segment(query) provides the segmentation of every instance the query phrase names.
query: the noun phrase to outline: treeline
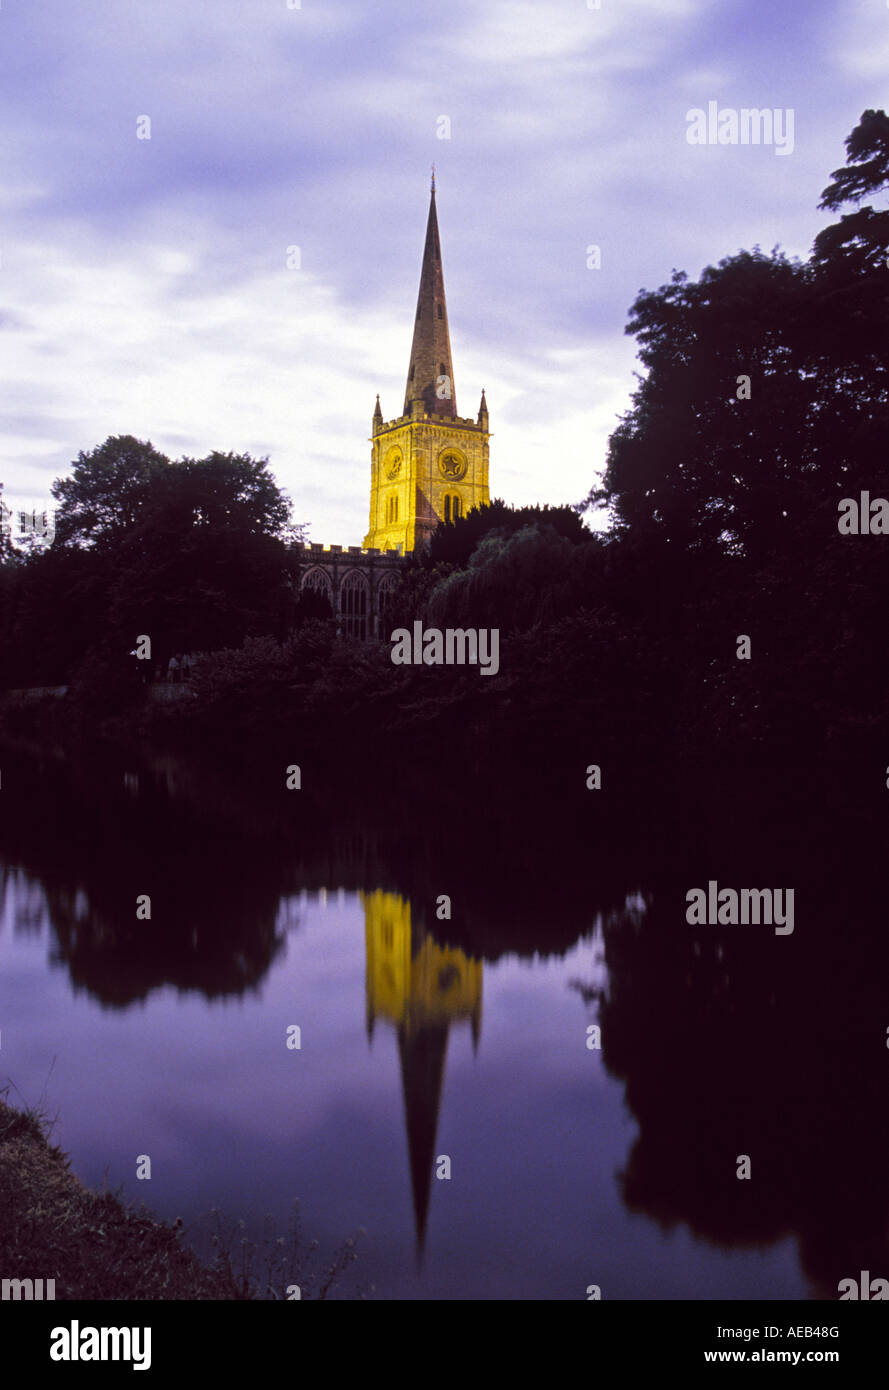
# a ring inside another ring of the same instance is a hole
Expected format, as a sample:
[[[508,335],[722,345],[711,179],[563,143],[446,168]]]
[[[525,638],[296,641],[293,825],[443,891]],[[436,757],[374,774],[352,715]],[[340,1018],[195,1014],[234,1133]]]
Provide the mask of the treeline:
[[[58,504],[55,542],[47,549],[17,555],[8,546],[0,572],[0,631],[3,653],[3,683],[7,688],[64,684],[105,697],[109,708],[138,688],[145,673],[129,655],[141,633],[152,638],[152,665],[160,670],[175,653],[233,645],[259,633],[285,634],[291,617],[294,570],[292,542],[302,531],[290,523],[290,504],[269,473],[268,461],[230,453],[172,462],[149,443],[119,435],[76,460],[71,477],[57,481],[51,490]]]
[[[889,118],[869,110],[846,141],[847,164],[833,173],[819,205],[834,211],[856,205],[820,234],[807,261],[755,249],[725,258],[694,282],[676,271],[668,285],[639,294],[628,321],[645,369],[629,410],[612,435],[604,479],[577,508],[510,508],[500,501],[439,528],[426,552],[405,560],[386,626],[497,627],[501,640],[499,674],[482,679],[475,668],[393,666],[389,643],[337,641],[331,619],[299,594],[287,505],[263,463],[228,454],[173,465],[136,440],[113,440],[78,461],[73,478],[55,485],[61,507],[57,539],[49,552],[3,566],[2,629],[8,685],[67,682],[112,704],[123,697],[110,673],[127,669],[131,701],[138,704],[136,662],[125,660],[138,632],[156,633],[158,657],[180,650],[209,652],[194,672],[195,702],[164,717],[211,742],[355,750],[393,767],[432,750],[450,767],[496,757],[556,774],[582,760],[670,780],[671,771],[733,762],[754,767],[844,770],[854,786],[882,786],[889,759],[889,715],[883,619],[889,597],[889,546],[876,504],[870,533],[844,534],[838,524],[842,499],[889,498],[889,214],[863,202],[889,190]],[[608,530],[592,532],[582,514],[607,508]]]

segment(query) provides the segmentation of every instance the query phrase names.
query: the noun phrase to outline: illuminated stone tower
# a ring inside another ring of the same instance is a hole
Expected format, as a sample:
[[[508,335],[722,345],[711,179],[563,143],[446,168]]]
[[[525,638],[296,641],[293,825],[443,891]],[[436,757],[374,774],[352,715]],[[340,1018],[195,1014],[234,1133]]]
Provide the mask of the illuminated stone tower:
[[[393,549],[405,554],[424,544],[440,522],[465,514],[471,507],[489,502],[489,416],[483,389],[477,419],[459,417],[457,410],[435,197],[434,172],[403,414],[395,420],[384,422],[378,395],[372,425],[370,521],[363,548]]]

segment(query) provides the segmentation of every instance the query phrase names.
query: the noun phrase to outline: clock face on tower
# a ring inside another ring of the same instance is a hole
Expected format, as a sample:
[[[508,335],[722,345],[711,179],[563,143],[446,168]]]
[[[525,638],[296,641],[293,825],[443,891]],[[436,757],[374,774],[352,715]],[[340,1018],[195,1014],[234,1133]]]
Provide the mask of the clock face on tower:
[[[467,469],[466,459],[456,450],[449,447],[440,454],[438,462],[440,471],[443,477],[449,481],[459,481],[465,476]]]
[[[401,469],[403,460],[400,448],[395,447],[390,450],[386,456],[384,467],[387,478],[393,479],[397,476]]]

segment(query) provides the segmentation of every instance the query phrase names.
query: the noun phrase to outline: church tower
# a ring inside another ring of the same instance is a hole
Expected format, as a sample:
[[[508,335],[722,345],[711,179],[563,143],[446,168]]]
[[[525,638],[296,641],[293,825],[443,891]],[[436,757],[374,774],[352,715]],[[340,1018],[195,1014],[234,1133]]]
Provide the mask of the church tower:
[[[403,412],[396,420],[384,421],[378,395],[372,425],[370,522],[363,549],[395,550],[403,554],[422,546],[438,525],[489,501],[489,416],[483,390],[477,419],[459,417],[457,410],[435,197],[434,173]]]

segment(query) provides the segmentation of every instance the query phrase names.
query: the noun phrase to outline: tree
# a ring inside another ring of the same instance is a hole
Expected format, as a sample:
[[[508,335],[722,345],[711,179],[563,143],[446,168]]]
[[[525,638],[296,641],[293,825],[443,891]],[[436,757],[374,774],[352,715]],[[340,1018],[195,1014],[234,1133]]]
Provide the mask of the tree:
[[[301,540],[304,526],[292,526],[290,502],[270,474],[268,457],[257,460],[246,454],[214,452],[201,460],[183,459],[174,481],[179,502],[187,509],[194,525],[270,537],[285,541]]]
[[[489,533],[480,542],[465,569],[455,569],[440,580],[428,597],[425,612],[427,621],[435,627],[496,627],[506,632],[527,630],[537,624],[551,624],[580,607],[587,595],[594,591],[601,574],[601,547],[591,535],[589,544],[573,543],[549,524],[528,524],[506,534],[501,531]]]
[[[697,283],[675,271],[670,284],[637,296],[626,331],[639,338],[639,356],[647,371],[610,443],[603,485],[591,491],[585,505],[608,503],[613,509],[614,535],[647,536],[680,551],[710,549],[760,560],[798,535],[801,522],[855,471],[867,425],[889,408],[889,263],[889,214],[867,206],[819,233],[810,262],[802,263],[778,253],[741,252],[704,271]],[[882,111],[867,111],[846,142],[849,167],[834,172],[820,206],[833,209],[889,187],[889,120]]]
[[[578,508],[566,506],[535,505],[522,507],[512,507],[500,499],[495,499],[488,504],[470,509],[466,515],[440,525],[433,534],[426,550],[418,559],[418,563],[427,568],[445,565],[465,566],[483,538],[495,531],[505,536],[510,535],[528,525],[544,525],[552,527],[557,533],[574,543],[592,538],[584,524]]]
[[[170,461],[149,442],[138,441],[132,436],[112,436],[92,451],[79,453],[71,477],[54,481],[51,490],[53,497],[60,503],[56,520],[56,544],[63,546],[96,547],[101,549],[114,544],[125,534],[134,530],[145,517],[157,488],[170,466]]]
[[[835,211],[850,201],[859,204],[863,197],[889,186],[889,117],[881,110],[867,109],[862,115],[859,124],[846,139],[847,165],[831,174],[833,182],[824,190],[819,207]]]
[[[268,458],[257,460],[248,455],[214,451],[203,459],[184,458],[174,463],[148,443],[129,436],[113,436],[89,453],[80,452],[71,477],[55,481],[51,491],[59,503],[56,538],[57,544],[109,548],[136,534],[140,527],[153,527],[159,514],[168,519],[174,510],[187,526],[205,526],[267,536],[290,542],[301,539],[305,527],[291,524],[289,501],[270,474]]]
[[[290,583],[297,562],[287,543],[296,528],[289,527],[290,505],[268,470],[268,459],[256,460],[249,455],[215,452],[202,459],[184,459],[166,466],[159,475],[136,523],[120,533],[113,555],[113,572],[110,577],[107,622],[127,642],[139,632],[152,633],[156,659],[163,663],[177,651],[207,650],[238,645],[246,636],[284,632],[291,600]]]
[[[246,636],[285,632],[291,618],[296,555],[291,544],[305,529],[290,523],[290,503],[270,473],[267,459],[216,451],[204,458],[170,461],[148,442],[115,435],[93,451],[80,453],[70,478],[56,481],[52,492],[60,503],[55,544],[44,554],[21,558],[2,594],[3,622],[19,683],[57,683],[88,669],[94,688],[102,690],[104,670],[110,679],[141,633],[151,636],[154,660],[162,664],[176,651],[210,650],[240,643]]]
[[[680,758],[705,757],[717,749],[771,763],[810,763],[830,756],[836,765],[870,765],[889,736],[881,653],[872,638],[889,598],[889,576],[880,547],[854,544],[837,532],[837,503],[842,496],[889,497],[889,267],[889,214],[865,206],[820,233],[807,263],[754,249],[707,268],[696,283],[675,271],[670,284],[638,296],[626,331],[636,335],[644,368],[630,408],[611,437],[604,483],[591,491],[586,503],[609,503],[613,520],[607,545],[609,598],[656,673],[654,708],[670,710]],[[832,209],[889,187],[889,122],[883,112],[867,112],[846,143],[850,167],[834,172],[821,204]],[[727,636],[754,632],[755,661],[736,665]]]
[[[826,228],[815,238],[812,262],[815,273],[814,288],[823,311],[812,326],[811,349],[825,368],[821,376],[822,398],[839,418],[847,435],[889,403],[889,355],[886,348],[889,319],[889,211],[860,206],[863,197],[889,191],[889,119],[883,111],[865,110],[858,125],[846,139],[847,167],[835,170],[818,206],[835,211],[853,201],[857,208]]]
[[[0,483],[0,566],[11,563],[16,555],[11,539],[11,522],[8,534],[4,520],[5,505],[3,501],[3,485]]]
[[[637,296],[626,331],[639,337],[639,357],[648,370],[634,394],[633,405],[611,437],[603,487],[591,491],[586,504],[607,501],[613,508],[614,532],[653,536],[678,549],[715,548],[732,554],[771,546],[788,526],[802,502],[800,460],[814,392],[805,330],[812,307],[807,268],[775,251],[768,257],[757,248],[724,260],[704,271],[698,283],[675,271],[669,285]]]

